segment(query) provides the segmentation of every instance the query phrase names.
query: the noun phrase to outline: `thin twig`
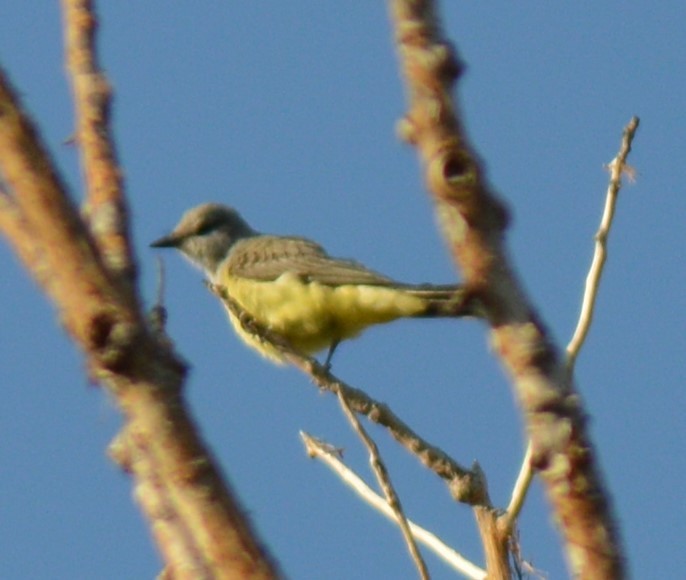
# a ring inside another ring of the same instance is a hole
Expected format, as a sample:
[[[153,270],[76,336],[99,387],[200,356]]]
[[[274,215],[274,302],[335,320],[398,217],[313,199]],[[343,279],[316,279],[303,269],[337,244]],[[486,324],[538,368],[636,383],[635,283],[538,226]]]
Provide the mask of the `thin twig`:
[[[158,257],[156,262],[157,266],[157,284],[156,301],[148,316],[151,328],[161,337],[166,338],[165,329],[167,318],[167,312],[164,305],[165,287],[165,267],[163,259]]]
[[[426,580],[430,577],[424,560],[417,546],[409,527],[408,522],[403,510],[401,501],[392,483],[390,476],[382,459],[376,444],[363,427],[355,414],[351,409],[340,390],[337,395],[340,405],[354,430],[367,448],[369,455],[370,464],[380,486],[384,493],[388,504],[394,512],[396,521],[399,525],[409,551],[421,578]]]
[[[618,194],[622,184],[621,179],[627,168],[626,162],[639,121],[638,117],[633,117],[623,131],[623,135],[618,154],[608,166],[611,175],[600,225],[595,237],[595,251],[586,281],[580,314],[575,332],[567,347],[567,371],[572,375],[576,359],[584,343],[593,320],[593,316],[602,274],[607,257],[607,241],[613,221]],[[533,477],[532,456],[532,446],[530,441],[514,488],[510,504],[501,518],[501,524],[511,531],[522,507]]]
[[[610,180],[607,191],[604,209],[599,228],[595,236],[595,250],[589,272],[586,279],[585,288],[579,319],[573,336],[567,347],[567,358],[566,362],[568,371],[572,375],[576,359],[585,341],[592,322],[602,274],[607,257],[607,243],[614,216],[618,194],[622,185],[622,177],[627,170],[627,157],[630,152],[633,139],[639,124],[639,117],[633,117],[625,128],[619,152],[608,166],[610,173]]]
[[[531,463],[532,453],[532,445],[529,441],[525,454],[517,479],[514,486],[510,502],[504,514],[499,517],[499,524],[505,532],[509,535],[512,531],[523,506],[531,483],[533,479],[533,471]]]
[[[341,479],[346,484],[367,503],[386,517],[395,522],[397,516],[385,500],[364,483],[362,479],[346,466],[342,462],[333,447],[301,431],[301,437],[310,456],[319,459],[336,473]],[[468,578],[476,580],[483,580],[486,575],[485,571],[466,559],[432,533],[408,520],[409,527],[416,540],[421,543],[448,564]]]

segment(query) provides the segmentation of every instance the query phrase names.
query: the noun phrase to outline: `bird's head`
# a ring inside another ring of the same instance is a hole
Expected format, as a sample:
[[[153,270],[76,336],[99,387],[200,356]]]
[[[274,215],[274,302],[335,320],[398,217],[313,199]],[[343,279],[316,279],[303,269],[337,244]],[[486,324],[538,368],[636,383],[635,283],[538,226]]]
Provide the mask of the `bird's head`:
[[[237,211],[230,207],[213,203],[207,203],[188,210],[171,233],[151,243],[151,247],[160,248],[173,247],[180,251],[196,265],[205,271],[208,275],[213,276],[219,265],[224,259],[235,242],[243,238],[258,234],[243,219]]]

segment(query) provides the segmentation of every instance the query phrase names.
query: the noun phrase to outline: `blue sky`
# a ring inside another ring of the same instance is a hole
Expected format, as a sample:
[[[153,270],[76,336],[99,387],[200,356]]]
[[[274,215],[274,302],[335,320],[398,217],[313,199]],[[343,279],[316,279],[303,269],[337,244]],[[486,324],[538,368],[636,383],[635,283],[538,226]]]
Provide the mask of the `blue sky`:
[[[684,255],[686,95],[686,5],[676,0],[654,3],[641,0],[633,3],[443,2],[444,24],[469,69],[458,90],[469,132],[488,169],[489,179],[510,205],[515,219],[508,238],[514,263],[557,341],[565,345],[574,327],[607,182],[604,166],[616,153],[622,128],[635,113],[642,120],[631,159],[638,181],[622,190],[595,322],[577,368],[578,383],[592,420],[591,429],[622,527],[634,577],[676,577],[684,569],[686,440]],[[436,231],[414,151],[397,141],[393,126],[406,109],[384,2],[209,2],[180,6],[153,0],[143,3],[101,2],[101,59],[116,91],[114,122],[131,208],[142,295],[150,306],[155,296],[155,255],[146,244],[170,230],[185,209],[209,200],[233,204],[258,230],[316,238],[335,256],[354,257],[400,281],[449,283],[456,275]],[[84,378],[82,358],[61,329],[54,312],[4,243],[0,245],[0,380],[5,398],[0,413],[0,545],[11,546],[0,560],[0,578],[141,578],[154,576],[161,564],[131,496],[131,483],[104,455],[121,422],[109,397]],[[204,435],[227,472],[264,539],[291,578],[415,577],[398,530],[360,503],[324,467],[306,458],[297,434],[302,429],[346,449],[346,459],[371,482],[366,457],[331,396],[321,396],[297,370],[273,367],[236,340],[214,298],[202,287],[200,275],[176,256],[166,254],[170,335],[192,367],[187,394]],[[521,419],[499,364],[490,356],[487,335],[476,322],[404,321],[370,330],[361,339],[341,345],[333,363],[336,374],[387,403],[421,433],[466,465],[477,459],[486,472],[493,502],[506,506],[522,455]],[[61,18],[55,3],[24,0],[0,8],[0,59],[37,122],[77,200],[82,195],[75,149],[63,144],[73,131],[73,117],[62,57]],[[443,484],[372,427],[409,515],[481,564],[481,551],[470,509],[452,502]],[[559,541],[539,485],[535,485],[521,519],[523,555],[552,578],[566,577]],[[442,563],[426,555],[434,578],[452,577]]]

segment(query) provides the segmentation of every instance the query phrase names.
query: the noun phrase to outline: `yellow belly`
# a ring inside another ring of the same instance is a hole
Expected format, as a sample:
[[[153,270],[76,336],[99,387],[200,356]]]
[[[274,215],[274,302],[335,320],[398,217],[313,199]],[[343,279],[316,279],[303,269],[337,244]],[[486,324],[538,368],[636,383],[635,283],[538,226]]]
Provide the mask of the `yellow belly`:
[[[233,278],[218,281],[226,286],[228,293],[258,324],[283,337],[296,349],[305,354],[312,354],[330,346],[334,342],[354,337],[368,326],[418,314],[425,308],[424,300],[399,288],[358,285],[327,286],[314,282],[304,282],[295,275],[286,272],[275,281],[265,282]],[[231,322],[240,337],[263,355],[277,361],[282,358],[278,350],[245,331],[238,320],[229,312]]]

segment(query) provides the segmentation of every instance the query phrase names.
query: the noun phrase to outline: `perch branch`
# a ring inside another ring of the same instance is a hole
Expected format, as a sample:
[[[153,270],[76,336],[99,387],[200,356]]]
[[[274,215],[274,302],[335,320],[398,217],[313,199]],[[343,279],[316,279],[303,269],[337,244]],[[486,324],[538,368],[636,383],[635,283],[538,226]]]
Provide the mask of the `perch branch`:
[[[319,363],[315,359],[303,355],[296,351],[281,337],[257,324],[241,306],[229,296],[225,288],[216,284],[206,283],[209,290],[218,297],[240,322],[244,330],[260,340],[266,341],[280,350],[286,360],[309,376],[318,388],[334,394],[342,393],[347,403],[354,412],[364,415],[371,421],[385,427],[396,441],[417,458],[424,465],[446,481],[454,498],[458,501],[472,505],[490,505],[485,481],[480,469],[476,468],[470,470],[460,465],[443,451],[427,442],[391,411],[387,405],[372,398],[362,391],[348,385],[333,375],[328,367]]]

